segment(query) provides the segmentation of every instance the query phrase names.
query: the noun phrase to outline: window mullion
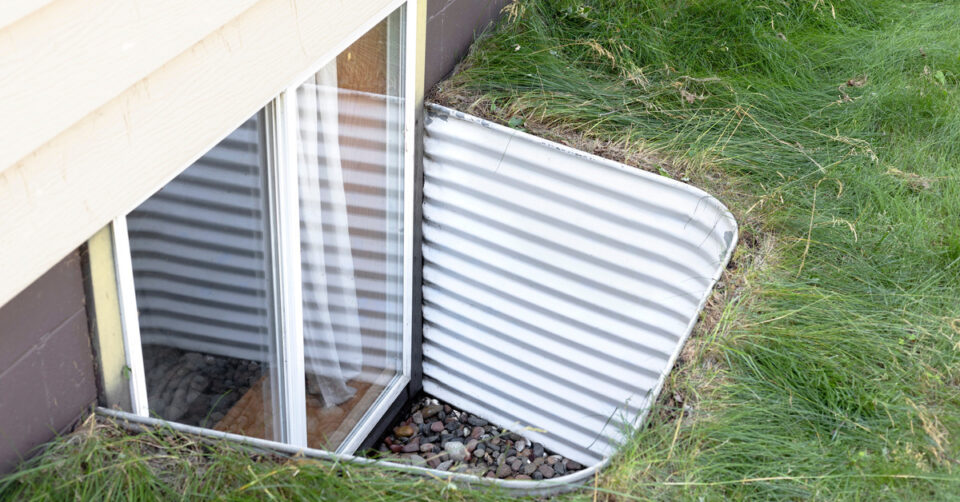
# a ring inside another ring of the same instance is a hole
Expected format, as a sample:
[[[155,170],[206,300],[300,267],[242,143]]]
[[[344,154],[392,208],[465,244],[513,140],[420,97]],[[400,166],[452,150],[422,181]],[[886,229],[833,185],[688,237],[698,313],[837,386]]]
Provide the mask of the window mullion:
[[[296,446],[307,446],[302,296],[298,170],[298,112],[296,88],[284,92],[270,107],[274,126],[269,129],[272,133],[266,140],[272,151],[271,180],[272,220],[276,226],[273,237],[276,266],[275,286],[277,307],[276,344],[273,386],[276,417],[274,421],[278,440]]]
[[[149,410],[141,345],[138,312],[134,286],[133,266],[128,231],[125,216],[121,216],[112,221],[112,239],[119,306],[124,340],[126,371],[129,381],[132,412],[141,416],[149,416]]]

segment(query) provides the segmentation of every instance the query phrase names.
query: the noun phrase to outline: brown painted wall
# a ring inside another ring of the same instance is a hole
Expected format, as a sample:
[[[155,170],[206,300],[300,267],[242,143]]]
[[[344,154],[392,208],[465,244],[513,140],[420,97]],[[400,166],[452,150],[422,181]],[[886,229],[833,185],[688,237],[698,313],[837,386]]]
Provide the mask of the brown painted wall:
[[[463,57],[477,34],[481,33],[499,14],[501,9],[510,2],[506,0],[428,0],[427,15],[425,83],[427,90],[446,76]]]
[[[53,438],[56,433],[65,431],[96,399],[96,384],[89,334],[79,253],[75,251],[0,309],[0,473],[12,470],[21,459],[29,457],[31,449]]]

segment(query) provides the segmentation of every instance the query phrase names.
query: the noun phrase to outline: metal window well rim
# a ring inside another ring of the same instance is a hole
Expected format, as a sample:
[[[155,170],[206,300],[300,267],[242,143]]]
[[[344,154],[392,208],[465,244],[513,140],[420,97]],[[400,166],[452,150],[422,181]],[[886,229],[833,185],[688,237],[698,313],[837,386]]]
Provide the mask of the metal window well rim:
[[[609,463],[609,457],[599,463],[572,474],[541,481],[509,480],[479,477],[469,474],[451,472],[346,454],[339,454],[328,451],[306,447],[302,448],[283,443],[172,422],[152,417],[143,417],[127,412],[98,407],[95,412],[99,415],[121,421],[120,425],[129,430],[140,432],[144,427],[153,428],[167,427],[179,432],[215,439],[227,440],[263,451],[276,452],[335,462],[342,462],[365,466],[378,466],[389,469],[469,485],[497,486],[517,495],[550,495],[566,492],[577,488]]]

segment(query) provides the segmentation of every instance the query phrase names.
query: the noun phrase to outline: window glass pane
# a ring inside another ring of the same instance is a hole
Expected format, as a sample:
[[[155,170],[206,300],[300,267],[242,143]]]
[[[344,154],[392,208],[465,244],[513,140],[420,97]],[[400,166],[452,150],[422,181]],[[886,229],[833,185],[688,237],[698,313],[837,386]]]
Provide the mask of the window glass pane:
[[[402,272],[403,36],[402,11],[398,11],[372,29],[299,87],[297,94],[300,124],[298,173],[299,177],[305,361],[307,377],[307,430],[309,447],[335,449],[375,402],[389,382],[400,372],[402,360]]]
[[[274,408],[270,380],[274,333],[272,282],[272,264],[268,210],[264,120],[262,111],[246,122],[127,217],[150,413],[163,419],[274,440],[272,422]]]

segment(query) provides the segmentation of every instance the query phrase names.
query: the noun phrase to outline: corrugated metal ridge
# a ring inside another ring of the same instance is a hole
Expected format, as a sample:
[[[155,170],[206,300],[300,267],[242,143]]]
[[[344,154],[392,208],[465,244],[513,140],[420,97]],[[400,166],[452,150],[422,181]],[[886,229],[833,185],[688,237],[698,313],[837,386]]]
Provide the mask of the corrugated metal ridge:
[[[661,386],[735,245],[737,229],[732,215],[718,200],[696,188],[435,105],[429,105],[425,125],[424,148],[423,248],[424,390],[512,429],[564,455],[587,464],[597,464],[614,450],[626,429],[639,424]]]

